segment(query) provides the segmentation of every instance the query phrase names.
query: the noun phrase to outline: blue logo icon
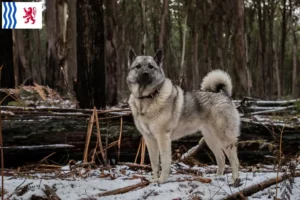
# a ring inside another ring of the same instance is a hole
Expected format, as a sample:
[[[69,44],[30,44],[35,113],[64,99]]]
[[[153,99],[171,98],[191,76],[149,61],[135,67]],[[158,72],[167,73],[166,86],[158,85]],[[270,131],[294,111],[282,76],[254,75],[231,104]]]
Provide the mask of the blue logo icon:
[[[17,23],[16,16],[17,9],[16,4],[15,2],[2,2],[2,28],[5,29],[15,29]]]

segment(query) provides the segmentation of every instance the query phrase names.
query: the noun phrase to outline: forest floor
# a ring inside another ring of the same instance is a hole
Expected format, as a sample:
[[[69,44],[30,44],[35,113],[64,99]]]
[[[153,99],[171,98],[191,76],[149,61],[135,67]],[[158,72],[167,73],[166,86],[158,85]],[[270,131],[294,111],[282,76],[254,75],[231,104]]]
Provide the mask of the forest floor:
[[[279,183],[277,189],[277,197],[283,199],[300,199],[300,177],[299,177],[300,166],[299,162],[295,161],[293,171],[295,174],[291,176],[290,166],[282,166],[279,171],[272,165],[261,165],[241,167],[240,174],[240,182],[237,187],[232,185],[230,167],[226,165],[225,175],[221,176],[215,176],[217,166],[212,165],[191,167],[183,163],[177,163],[172,165],[172,172],[166,184],[149,183],[147,180],[151,177],[150,166],[135,166],[135,164],[129,164],[119,165],[112,167],[97,167],[93,164],[89,165],[77,163],[76,164],[60,167],[53,165],[41,165],[33,167],[19,168],[15,170],[7,169],[4,172],[4,179],[5,199],[50,199],[48,195],[52,195],[52,199],[73,200],[79,199],[84,200],[91,199],[120,199],[127,200],[148,199],[163,200],[172,199],[176,200],[183,199],[213,199],[234,199],[238,197],[243,200],[245,195],[250,199],[273,199],[276,194],[276,177],[286,177],[287,179]],[[57,198],[53,198],[53,195],[57,195]],[[231,196],[236,193],[238,196]]]

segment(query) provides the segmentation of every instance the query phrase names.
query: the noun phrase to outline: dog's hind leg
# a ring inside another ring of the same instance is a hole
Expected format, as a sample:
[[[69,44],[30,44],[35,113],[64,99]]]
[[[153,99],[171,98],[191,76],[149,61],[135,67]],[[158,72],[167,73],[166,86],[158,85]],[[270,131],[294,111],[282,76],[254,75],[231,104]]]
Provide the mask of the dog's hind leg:
[[[153,173],[153,181],[156,181],[158,179],[159,171],[159,151],[157,142],[155,138],[147,136],[143,136],[144,139],[147,147],[150,159],[152,169]]]
[[[224,148],[224,151],[229,161],[232,168],[232,176],[233,180],[235,180],[239,178],[239,162],[237,154],[237,148],[234,144],[233,146],[229,146]]]
[[[222,175],[224,174],[225,164],[225,156],[220,144],[215,140],[214,140],[210,137],[206,137],[204,138],[206,143],[213,153],[214,153],[217,163],[218,166],[217,175]]]
[[[167,181],[168,178],[170,173],[171,163],[171,141],[170,134],[168,133],[163,133],[157,137],[157,140],[160,153],[160,157],[162,168],[159,180],[158,181],[159,183],[163,183]]]

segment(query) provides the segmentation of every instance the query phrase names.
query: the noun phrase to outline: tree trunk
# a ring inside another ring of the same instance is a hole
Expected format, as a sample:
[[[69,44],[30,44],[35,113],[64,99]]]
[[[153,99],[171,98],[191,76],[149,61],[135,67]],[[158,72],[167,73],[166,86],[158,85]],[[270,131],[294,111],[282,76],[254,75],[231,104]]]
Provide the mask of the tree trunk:
[[[77,24],[77,64],[78,68],[77,79],[76,91],[77,99],[81,108],[92,108],[94,105],[98,108],[105,108],[106,102],[106,92],[105,85],[106,81],[105,68],[105,40],[104,33],[103,10],[103,0],[81,0],[77,2],[77,13]]]
[[[247,72],[248,69],[247,69],[245,57],[246,56],[245,49],[245,43],[244,32],[245,34],[244,25],[244,4],[242,0],[235,0],[234,3],[234,11],[236,20],[235,25],[234,37],[234,41],[235,57],[236,55],[234,67],[235,66],[236,73],[238,76],[241,87],[239,92],[246,92],[247,95],[250,96],[250,92],[251,86],[249,85],[250,81],[250,78]]]
[[[117,74],[118,68],[117,70],[118,62],[118,55],[116,33],[117,35],[116,12],[116,1],[114,0],[107,0],[105,1],[106,13],[106,25],[107,29],[106,44],[106,69],[107,77],[106,86],[107,104],[113,106],[117,104]]]
[[[278,54],[279,54],[277,50],[276,49],[275,43],[273,46],[274,53],[275,51],[274,56],[275,63],[274,65],[276,78],[277,94],[277,96],[278,100],[281,96],[281,87],[280,76],[279,65],[279,61]]]
[[[297,97],[299,88],[297,87],[298,83],[297,74],[297,41],[296,32],[295,28],[297,27],[294,27],[292,35],[293,35],[293,45],[292,49],[293,61],[293,68],[292,85],[292,93],[293,97]]]
[[[179,80],[180,84],[179,84],[183,89],[187,89],[184,87],[186,87],[185,72],[185,62],[184,64],[185,58],[186,42],[187,20],[187,18],[188,14],[186,13],[185,15],[184,22],[182,43],[182,49],[180,69],[180,82]]]
[[[0,33],[0,39],[1,37],[0,44],[1,48],[0,49],[0,68],[2,65],[2,68],[0,76],[0,87],[3,88],[11,88],[15,87],[14,75],[13,58],[13,46],[12,31],[10,30],[1,30]]]
[[[142,37],[141,51],[141,55],[146,55],[147,53],[146,54],[147,32],[147,22],[146,9],[145,0],[141,0],[141,17]]]
[[[280,55],[280,63],[279,70],[284,70],[285,53],[285,49],[286,35],[286,4],[286,0],[282,0],[282,16],[281,37],[281,43],[280,50],[281,48]],[[281,92],[284,93],[284,91],[280,91],[278,94],[278,97],[281,97]],[[285,79],[282,78],[283,83],[281,84],[285,85],[284,82]],[[280,73],[279,74],[280,76]]]
[[[13,50],[14,64],[14,68],[15,86],[16,86],[20,85],[24,79],[24,75],[25,69],[29,69],[28,68],[27,62],[24,50],[24,35],[23,30],[12,30],[13,38]]]
[[[168,0],[163,0],[163,9],[160,22],[161,22],[160,27],[159,45],[159,48],[163,48],[164,47],[164,43],[165,27],[165,22],[167,18],[168,12],[168,7],[169,5]]]
[[[68,0],[68,12],[67,33],[67,45],[68,47],[67,52],[68,50],[67,57],[67,65],[66,72],[68,79],[67,78],[69,92],[74,92],[74,84],[77,80],[77,31],[76,33],[77,28],[76,21],[77,23],[76,8],[76,1],[78,0]]]
[[[192,54],[192,80],[193,82],[192,89],[197,90],[195,89],[199,89],[200,84],[199,75],[198,56],[198,49],[199,45],[198,44],[199,40],[198,19],[198,12],[199,6],[198,8],[198,4],[196,1],[196,6],[194,10],[194,15],[193,19],[194,21],[192,24],[191,32],[192,32]]]
[[[68,87],[67,83],[66,70],[67,49],[66,45],[67,25],[66,21],[67,13],[67,7],[66,0],[52,0],[50,1],[46,1],[46,21],[47,43],[46,70],[46,84],[55,89],[59,91],[65,91]]]

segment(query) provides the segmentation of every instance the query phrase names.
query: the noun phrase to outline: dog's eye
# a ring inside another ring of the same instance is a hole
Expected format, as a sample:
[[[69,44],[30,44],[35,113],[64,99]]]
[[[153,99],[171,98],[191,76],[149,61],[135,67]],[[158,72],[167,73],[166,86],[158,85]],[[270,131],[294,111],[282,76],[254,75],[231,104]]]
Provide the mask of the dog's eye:
[[[153,69],[155,67],[152,65],[148,65],[149,70],[150,69]]]
[[[139,65],[138,65],[134,68],[139,69],[141,68],[141,67],[140,63]]]

